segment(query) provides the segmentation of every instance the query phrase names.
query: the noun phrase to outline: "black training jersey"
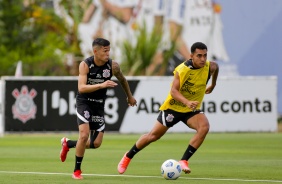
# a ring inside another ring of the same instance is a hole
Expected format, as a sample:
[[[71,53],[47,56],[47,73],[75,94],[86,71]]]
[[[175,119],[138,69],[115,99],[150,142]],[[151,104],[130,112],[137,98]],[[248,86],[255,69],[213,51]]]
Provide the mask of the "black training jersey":
[[[88,58],[83,61],[88,65],[89,69],[89,73],[87,75],[87,85],[92,85],[102,83],[106,81],[111,79],[112,75],[112,59],[109,59],[103,66],[99,66],[95,65],[94,60],[94,56],[92,56]],[[105,89],[100,89],[96,91],[89,93],[79,93],[77,94],[79,98],[83,98],[89,101],[97,102],[100,103],[104,103],[104,101],[106,98],[107,88],[103,88]]]

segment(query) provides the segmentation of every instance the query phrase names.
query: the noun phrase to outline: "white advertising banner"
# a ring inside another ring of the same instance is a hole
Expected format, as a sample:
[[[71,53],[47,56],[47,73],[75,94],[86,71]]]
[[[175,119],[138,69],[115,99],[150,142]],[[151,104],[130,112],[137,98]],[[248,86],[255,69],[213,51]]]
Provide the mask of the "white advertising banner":
[[[202,108],[209,120],[210,124],[210,132],[273,132],[277,131],[277,79],[274,75],[273,77],[219,77],[217,81],[217,85],[213,92],[205,96],[202,106]],[[172,77],[141,77],[138,85],[134,95],[138,103],[137,108],[128,108],[120,128],[120,133],[142,133],[150,131],[150,130],[156,121],[159,107],[166,97],[169,91]],[[180,122],[169,130],[171,132],[193,132],[194,130],[189,129],[187,126]]]

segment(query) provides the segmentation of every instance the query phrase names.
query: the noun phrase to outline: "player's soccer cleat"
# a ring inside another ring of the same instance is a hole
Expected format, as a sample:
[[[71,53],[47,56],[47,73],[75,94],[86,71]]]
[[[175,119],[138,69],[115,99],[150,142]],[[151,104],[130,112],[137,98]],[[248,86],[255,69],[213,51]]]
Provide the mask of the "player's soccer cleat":
[[[122,174],[125,172],[131,160],[131,159],[126,156],[127,152],[126,152],[121,160],[118,165],[118,169],[117,167],[119,173]]]
[[[188,164],[188,161],[184,160],[180,160],[179,163],[181,167],[183,172],[185,172],[185,174],[187,174],[191,173],[191,170],[188,166],[189,162]]]
[[[82,180],[83,178],[81,175],[82,171],[81,170],[77,170],[73,173],[72,178],[78,180]]]
[[[67,142],[69,139],[65,137],[64,136],[61,140],[62,150],[61,148],[60,154],[60,158],[63,163],[66,159],[67,155],[67,154],[69,150],[68,145],[67,147]]]

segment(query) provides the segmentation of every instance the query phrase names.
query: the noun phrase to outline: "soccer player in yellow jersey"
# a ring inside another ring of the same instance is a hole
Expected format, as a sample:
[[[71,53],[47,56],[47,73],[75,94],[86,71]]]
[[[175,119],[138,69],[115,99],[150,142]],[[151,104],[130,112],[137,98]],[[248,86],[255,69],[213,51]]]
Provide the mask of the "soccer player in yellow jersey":
[[[209,122],[206,116],[201,110],[201,103],[205,94],[211,93],[216,85],[217,78],[219,70],[218,64],[212,61],[207,61],[207,47],[204,43],[196,42],[191,47],[191,59],[185,61],[174,69],[174,76],[170,91],[165,101],[160,108],[160,113],[154,126],[150,132],[141,136],[130,150],[125,153],[118,165],[118,171],[121,175],[125,172],[131,160],[134,156],[136,154],[151,143],[161,138],[167,131],[171,127],[181,121],[185,123],[190,128],[196,130],[195,134],[191,139],[188,146],[179,162],[183,172],[189,174],[191,171],[188,165],[188,161],[191,157],[202,144],[209,130]],[[210,77],[212,77],[211,84],[207,87]]]

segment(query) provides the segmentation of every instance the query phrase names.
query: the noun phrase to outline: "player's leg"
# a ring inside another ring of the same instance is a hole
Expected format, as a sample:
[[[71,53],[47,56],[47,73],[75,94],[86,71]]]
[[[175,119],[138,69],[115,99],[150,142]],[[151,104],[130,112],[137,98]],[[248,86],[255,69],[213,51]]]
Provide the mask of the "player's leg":
[[[93,130],[90,134],[90,137],[86,144],[86,149],[93,148],[95,149],[100,147],[101,143],[102,145],[103,135],[104,133]],[[69,138],[65,137],[64,136],[61,140],[62,150],[61,148],[60,154],[60,158],[63,163],[66,160],[67,154],[69,150],[69,149],[74,148],[76,147],[77,141],[78,140],[70,140]]]
[[[90,129],[89,130],[89,125],[88,123],[84,123],[79,125],[79,137],[76,146],[75,160],[75,164],[74,173],[72,177],[75,179],[83,179],[81,175],[81,164],[84,156],[85,150],[89,135]]]
[[[90,137],[87,146],[87,148],[94,149],[98,148],[101,146],[103,138],[105,126],[104,109],[104,107],[100,106],[99,108],[95,107],[93,107],[91,108],[96,110],[91,112],[93,118],[90,123],[89,121],[90,133]]]
[[[151,143],[156,141],[162,137],[166,132],[168,129],[169,128],[163,125],[159,122],[157,121],[152,129],[149,133],[143,135],[139,138],[135,144],[127,154],[127,157],[131,159],[133,158],[135,154],[136,154],[141,150],[147,146]]]
[[[61,143],[62,147],[60,153],[60,158],[63,163],[66,160],[67,156],[67,154],[70,148],[75,148],[76,146],[77,141],[75,140],[70,140],[69,138],[65,137],[64,136],[61,140]]]
[[[80,99],[76,99],[77,109],[76,113],[77,115],[77,123],[79,128],[81,124],[87,124],[88,127],[89,125],[89,120],[88,120],[84,117],[84,113],[85,111],[90,112],[88,105],[87,105]],[[67,156],[67,154],[70,148],[72,148],[76,147],[77,143],[77,141],[75,140],[69,140],[68,138],[64,137],[61,140],[62,148],[60,154],[61,161],[64,162]],[[84,126],[86,125],[82,125]],[[90,115],[89,116],[90,118]],[[80,135],[80,132],[79,133]]]
[[[191,139],[189,144],[193,146],[193,147],[197,149],[200,147],[209,131],[209,126],[210,128],[209,122],[207,118],[204,113],[200,113],[195,115],[189,119],[188,118],[187,124],[189,127],[195,130],[196,130],[196,134]]]
[[[90,134],[90,138],[88,140],[86,144],[86,149],[93,148],[95,148],[93,149],[99,148],[102,143],[103,137],[104,132],[92,130]],[[62,148],[61,152],[60,157],[63,163],[65,161],[67,154],[70,148],[75,148],[77,143],[77,140],[70,140],[69,138],[65,137],[64,136],[61,140]],[[62,153],[65,152],[64,154]]]
[[[141,136],[133,146],[130,150],[131,151],[126,152],[121,160],[118,165],[118,172],[121,174],[123,174],[126,170],[131,160],[134,156],[136,154],[141,150],[147,146],[151,143],[158,140],[159,139],[165,134],[168,129],[169,128],[163,125],[158,121],[157,121],[154,126],[150,132]]]
[[[137,149],[141,150],[142,149],[149,145],[151,143],[156,141],[162,137],[166,132],[169,128],[163,125],[159,122],[157,121],[154,126],[150,132],[141,136],[136,143],[136,145]],[[134,156],[133,154],[132,157]]]
[[[86,148],[95,149],[99,148],[101,146],[103,138],[104,133],[103,131],[91,130],[90,135],[89,142],[86,146]]]
[[[181,164],[182,170],[186,173],[190,173],[191,171],[189,167],[188,166],[188,161],[190,157],[194,154],[201,145],[203,142],[209,130],[209,124],[208,120],[205,115],[206,114],[200,113],[194,115],[187,120],[187,125],[191,128],[195,130],[196,130],[196,134],[192,137],[187,148],[184,153],[183,156],[179,162]]]

